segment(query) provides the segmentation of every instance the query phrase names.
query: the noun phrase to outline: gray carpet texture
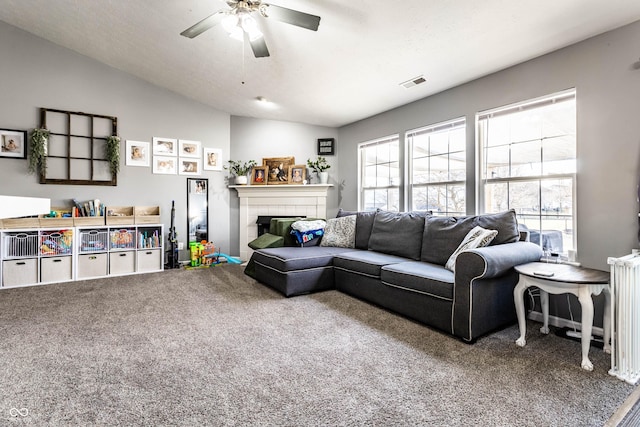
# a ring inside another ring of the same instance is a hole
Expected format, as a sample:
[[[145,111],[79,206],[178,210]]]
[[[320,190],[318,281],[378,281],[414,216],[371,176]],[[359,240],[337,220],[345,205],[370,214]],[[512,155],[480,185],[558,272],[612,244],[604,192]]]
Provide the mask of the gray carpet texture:
[[[77,426],[450,426],[602,426],[634,388],[607,374],[611,358],[597,349],[590,351],[595,370],[588,373],[580,368],[580,343],[537,332],[540,324],[529,322],[527,347],[519,348],[514,343],[519,334],[515,325],[470,345],[335,290],[287,299],[243,274],[242,266],[226,265],[208,269],[180,270],[6,290],[0,292],[0,425]]]

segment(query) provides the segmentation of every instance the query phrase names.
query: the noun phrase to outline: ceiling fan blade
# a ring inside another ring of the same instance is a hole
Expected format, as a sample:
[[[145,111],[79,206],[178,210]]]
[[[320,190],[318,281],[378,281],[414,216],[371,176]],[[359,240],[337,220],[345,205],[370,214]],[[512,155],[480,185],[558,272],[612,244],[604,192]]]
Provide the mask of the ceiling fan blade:
[[[264,57],[269,57],[270,55],[264,37],[261,37],[253,41],[250,41],[250,44],[255,57],[257,58]]]
[[[265,9],[261,9],[263,16],[276,19],[283,22],[293,25],[308,29],[313,31],[317,31],[321,17],[313,15],[271,4],[263,3],[262,5],[267,7]]]
[[[183,31],[180,35],[190,38],[193,38],[197,36],[218,24],[226,14],[226,11],[221,10],[205,18],[189,28]]]

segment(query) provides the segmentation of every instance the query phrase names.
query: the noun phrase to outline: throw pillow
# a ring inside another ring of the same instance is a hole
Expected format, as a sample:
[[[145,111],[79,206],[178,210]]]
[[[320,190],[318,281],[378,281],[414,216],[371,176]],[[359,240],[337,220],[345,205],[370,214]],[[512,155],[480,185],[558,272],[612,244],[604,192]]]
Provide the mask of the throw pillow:
[[[356,216],[357,215],[351,215],[338,218],[327,219],[324,234],[320,242],[320,246],[333,247],[355,248]]]
[[[342,217],[352,215],[356,215],[356,227],[355,248],[364,250],[368,249],[368,245],[375,217],[376,211],[363,211],[359,212],[345,211],[340,208],[336,216],[337,217]]]
[[[445,265],[445,268],[451,271],[455,272],[455,265],[457,257],[464,250],[488,246],[491,242],[498,234],[498,230],[489,230],[476,225],[467,235],[466,235],[458,247],[449,258]]]
[[[392,255],[396,255],[414,260],[419,260],[420,258],[425,219],[428,214],[427,212],[400,212],[378,211],[376,213],[369,241],[368,249],[374,251]]]
[[[497,230],[498,234],[490,244],[494,245],[519,241],[519,233],[515,211],[511,210],[499,213],[470,216],[449,217],[431,216],[426,218],[422,247],[421,260],[427,262],[445,266],[448,259],[455,250],[457,245],[476,225],[486,229]]]

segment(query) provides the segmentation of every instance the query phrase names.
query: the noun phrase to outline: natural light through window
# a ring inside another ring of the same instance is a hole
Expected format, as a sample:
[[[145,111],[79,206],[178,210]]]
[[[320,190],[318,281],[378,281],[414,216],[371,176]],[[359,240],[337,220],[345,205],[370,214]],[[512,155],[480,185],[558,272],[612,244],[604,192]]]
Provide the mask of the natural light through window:
[[[359,210],[370,211],[380,209],[391,211],[400,211],[400,174],[399,151],[399,136],[394,136],[360,144],[359,148],[360,182],[360,191]]]
[[[546,252],[566,253],[576,248],[575,233],[576,142],[576,94],[574,89],[550,96],[478,114],[477,120],[479,145],[481,152],[481,177],[483,189],[480,195],[486,213],[515,209],[519,223],[529,228],[531,242],[540,244]]]
[[[411,210],[432,211],[434,215],[442,215],[457,216],[466,214],[466,142],[465,119],[463,118],[407,132],[406,137],[411,155],[409,169]]]

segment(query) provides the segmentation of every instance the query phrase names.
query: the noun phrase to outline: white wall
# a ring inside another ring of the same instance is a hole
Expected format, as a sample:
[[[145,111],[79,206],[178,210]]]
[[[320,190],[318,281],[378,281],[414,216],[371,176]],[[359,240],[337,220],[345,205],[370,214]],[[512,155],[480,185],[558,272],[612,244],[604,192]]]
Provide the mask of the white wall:
[[[176,226],[179,240],[186,242],[186,176],[153,175],[151,168],[124,166],[124,140],[151,141],[154,136],[202,141],[203,146],[223,149],[223,158],[228,158],[230,147],[230,115],[195,102],[32,35],[0,21],[0,95],[0,128],[31,130],[39,125],[39,108],[42,107],[114,116],[118,117],[118,132],[123,141],[121,151],[122,164],[117,186],[41,185],[35,175],[27,175],[27,160],[0,158],[0,194],[52,198],[52,206],[61,206],[73,198],[84,200],[98,198],[108,205],[121,206],[161,206],[162,222],[169,231],[171,200],[176,201]],[[209,179],[209,225],[210,239],[218,246],[229,248],[229,192],[224,181],[224,172],[205,171],[201,177]]]
[[[585,266],[607,270],[607,257],[627,254],[638,245],[638,215],[637,188],[640,172],[640,69],[633,68],[640,55],[640,21],[630,25],[424,99],[339,129],[338,156],[341,174],[339,179],[345,183],[341,193],[342,208],[357,209],[357,143],[396,133],[404,134],[407,130],[462,116],[467,118],[467,137],[468,165],[475,165],[475,142],[474,125],[476,112],[549,94],[573,87],[577,87],[577,138],[578,144],[577,205],[578,260]],[[470,169],[467,179],[467,213],[475,213],[475,172]]]
[[[231,116],[231,159],[246,161],[252,159],[261,164],[263,158],[276,157],[295,157],[296,164],[306,164],[307,159],[317,159],[317,139],[326,138],[336,138],[336,145],[340,147],[340,142],[337,138],[337,129],[333,128],[289,122],[266,120],[245,117]],[[329,217],[334,216],[337,212],[339,202],[338,197],[340,171],[336,156],[325,156],[331,167],[329,171],[329,183],[335,186],[329,190],[327,202],[327,213]],[[231,221],[232,251],[238,251],[238,227],[239,203],[236,192],[231,195]],[[314,182],[318,184],[318,179],[314,176]]]

